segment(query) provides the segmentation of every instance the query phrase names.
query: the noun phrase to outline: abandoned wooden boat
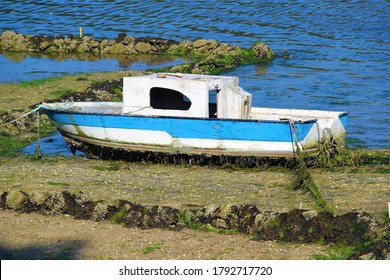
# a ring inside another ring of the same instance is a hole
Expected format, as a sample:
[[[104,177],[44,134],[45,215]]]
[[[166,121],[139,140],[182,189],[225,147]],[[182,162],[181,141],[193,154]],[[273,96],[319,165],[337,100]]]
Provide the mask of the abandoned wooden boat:
[[[152,152],[172,154],[215,156],[214,155],[268,157],[290,157],[296,155],[297,151],[303,151],[310,154],[319,152],[322,145],[328,142],[341,143],[346,137],[347,112],[262,108],[251,107],[252,95],[240,88],[238,77],[160,73],[145,76],[123,77],[123,102],[77,102],[44,104],[40,106],[61,133],[70,146],[90,154],[89,147],[107,148],[125,152]]]

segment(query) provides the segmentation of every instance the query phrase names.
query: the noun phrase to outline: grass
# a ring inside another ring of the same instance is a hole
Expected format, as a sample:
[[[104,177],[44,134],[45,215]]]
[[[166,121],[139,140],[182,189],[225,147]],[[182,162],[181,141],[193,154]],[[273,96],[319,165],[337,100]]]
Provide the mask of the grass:
[[[316,254],[312,257],[317,260],[345,260],[349,259],[349,257],[358,252],[357,248],[353,246],[332,246],[334,247],[330,247],[331,252],[327,255]]]
[[[184,225],[185,226],[191,229],[217,233],[231,235],[229,234],[234,234],[238,233],[238,229],[229,229],[231,230],[214,227],[208,224],[199,224],[197,221],[198,218],[195,213],[190,210],[186,209],[179,213],[179,220],[178,224]]]
[[[115,215],[111,218],[113,222],[118,224],[122,224],[124,216],[125,216],[127,210],[125,206],[124,206],[120,208]]]
[[[19,83],[19,86],[23,88],[31,87],[35,87],[44,85],[44,84],[52,79],[61,79],[59,78],[48,78],[44,79],[34,80],[28,81],[24,81]]]
[[[61,182],[56,182],[50,181],[46,183],[49,185],[54,186],[65,187],[70,186],[70,184]]]
[[[152,244],[143,249],[143,253],[146,254],[150,254],[161,248],[161,245],[164,243],[154,243],[156,244]]]
[[[91,168],[98,171],[116,171],[120,170],[121,167],[119,163],[113,162],[105,166],[92,166]]]
[[[0,139],[0,155],[1,157],[8,156],[16,156],[20,154],[22,152],[19,150],[26,146],[34,140],[32,137],[24,138],[12,136],[1,136]]]

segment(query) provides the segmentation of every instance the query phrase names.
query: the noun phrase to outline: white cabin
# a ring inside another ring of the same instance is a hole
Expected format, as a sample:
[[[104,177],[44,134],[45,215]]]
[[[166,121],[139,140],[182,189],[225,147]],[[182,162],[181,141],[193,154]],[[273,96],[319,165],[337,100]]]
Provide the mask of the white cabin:
[[[123,77],[123,113],[128,114],[154,116],[168,116],[206,118],[248,119],[251,107],[252,95],[240,88],[238,77],[201,75],[191,74],[179,74],[159,73],[145,76]]]

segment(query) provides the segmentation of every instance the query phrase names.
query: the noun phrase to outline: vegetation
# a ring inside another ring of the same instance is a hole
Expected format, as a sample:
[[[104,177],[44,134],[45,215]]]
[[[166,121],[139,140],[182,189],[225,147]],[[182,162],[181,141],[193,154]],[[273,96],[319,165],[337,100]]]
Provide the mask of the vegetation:
[[[148,254],[152,253],[157,250],[161,248],[162,243],[156,243],[154,244],[150,244],[152,245],[145,247],[147,248],[144,248],[143,252],[144,254]]]

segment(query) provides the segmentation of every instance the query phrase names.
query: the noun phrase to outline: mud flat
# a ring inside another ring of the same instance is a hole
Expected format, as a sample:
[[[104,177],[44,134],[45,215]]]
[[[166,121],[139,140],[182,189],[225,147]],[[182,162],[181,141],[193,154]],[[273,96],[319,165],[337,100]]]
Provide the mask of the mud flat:
[[[389,173],[379,173],[371,168],[372,175],[365,176],[365,180],[383,180],[383,184],[376,183],[376,192],[371,191],[357,181],[350,185],[349,190],[341,189],[342,203],[337,200],[333,204],[336,216],[323,211],[310,194],[294,189],[291,182],[297,180],[294,171],[273,167],[266,170],[236,170],[228,168],[102,161],[76,157],[53,157],[36,160],[26,157],[1,158],[2,179],[0,183],[2,224],[7,230],[1,232],[2,240],[1,254],[5,258],[133,258],[138,259],[161,258],[168,259],[173,255],[163,255],[170,249],[177,258],[222,259],[258,258],[277,259],[326,258],[330,256],[377,259],[388,258],[389,224],[384,207],[388,190]],[[126,255],[117,239],[127,240],[142,239],[144,234],[148,237]],[[197,255],[184,253],[189,243],[188,238],[194,238],[198,243]],[[259,241],[255,246],[269,249],[249,252],[242,248]],[[233,242],[223,250],[209,245],[224,241]],[[106,252],[92,242],[100,243],[110,244],[111,251]],[[157,253],[144,254],[143,249],[147,248],[146,239]],[[333,171],[332,176],[349,178],[343,171]],[[349,248],[349,254],[335,253],[340,246]],[[355,252],[351,249],[366,243],[366,250]],[[110,236],[110,231],[118,231],[118,235]],[[369,174],[366,166],[361,173]],[[328,197],[326,189],[321,195]],[[355,210],[358,203],[361,210]],[[379,244],[372,240],[382,240]],[[246,242],[245,246],[235,247]]]

